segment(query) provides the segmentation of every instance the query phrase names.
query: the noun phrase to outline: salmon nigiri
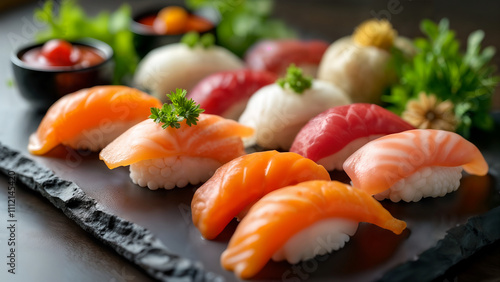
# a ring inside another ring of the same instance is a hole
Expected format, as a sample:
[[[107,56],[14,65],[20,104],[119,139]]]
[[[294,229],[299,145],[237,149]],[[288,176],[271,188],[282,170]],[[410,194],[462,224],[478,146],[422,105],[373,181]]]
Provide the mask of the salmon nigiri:
[[[342,170],[342,165],[347,158],[358,149],[368,142],[385,135],[413,129],[415,128],[395,114],[381,107],[374,104],[355,103],[353,104],[335,107],[329,109],[316,116],[307,123],[296,136],[290,151],[311,159],[322,165],[328,170]]]
[[[194,195],[191,206],[194,225],[199,229],[204,238],[211,239],[216,237],[235,216],[241,219],[252,205],[264,195],[274,190],[287,186],[310,180],[331,180],[328,172],[321,166],[308,159],[297,154],[288,152],[280,153],[276,151],[266,151],[246,155],[235,159],[219,168],[211,178],[198,189]]]
[[[407,202],[418,201],[423,197],[434,197],[443,196],[458,189],[462,175],[462,169],[471,174],[484,175],[488,173],[488,165],[477,147],[456,133],[441,130],[423,129],[416,129],[382,137],[368,143],[357,151],[346,160],[343,167],[351,179],[354,187],[359,188],[375,196],[379,200],[387,198],[395,202],[402,200]]]
[[[110,169],[130,165],[130,176],[133,182],[141,186],[155,190],[161,187],[167,189],[186,186],[188,183],[195,184],[205,181],[223,164],[235,158],[245,154],[242,138],[253,135],[253,129],[239,124],[235,121],[226,119],[215,115],[200,114],[199,108],[193,107],[195,101],[186,99],[186,92],[178,88],[178,92],[168,96],[173,103],[173,107],[166,104],[156,112],[158,116],[154,119],[148,119],[134,126],[118,137],[101,151],[100,157]],[[187,113],[198,112],[193,116],[186,115],[186,119],[172,115],[168,116],[172,110]]]
[[[245,218],[241,221],[230,241],[228,247],[221,256],[221,264],[225,269],[234,271],[237,276],[244,279],[252,277],[262,269],[269,259],[278,260],[285,259],[292,264],[342,248],[349,239],[356,231],[359,222],[368,222],[392,231],[396,234],[400,234],[406,227],[406,222],[394,218],[383,206],[367,193],[336,181],[309,181],[279,189],[268,194],[252,206]]]
[[[151,107],[159,107],[162,103],[157,99],[136,89],[124,86],[97,86],[81,90],[64,96],[51,106],[42,120],[36,132],[30,136],[28,147],[30,153],[38,155],[45,154],[60,144],[66,145],[76,149],[86,149],[97,152],[130,127],[147,118]]]

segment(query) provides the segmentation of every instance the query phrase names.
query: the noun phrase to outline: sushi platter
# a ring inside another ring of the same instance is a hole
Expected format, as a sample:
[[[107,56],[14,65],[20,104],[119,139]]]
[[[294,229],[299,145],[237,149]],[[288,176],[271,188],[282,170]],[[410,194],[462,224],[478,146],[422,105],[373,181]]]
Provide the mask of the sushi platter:
[[[0,132],[0,176],[1,195],[5,200],[11,248],[0,247],[9,260],[1,281],[29,281],[40,275],[42,281],[132,280],[136,281],[412,281],[444,281],[456,279],[463,271],[460,266],[474,264],[500,248],[500,112],[489,110],[500,77],[495,76],[491,48],[481,49],[482,31],[472,32],[465,52],[461,53],[448,20],[421,22],[421,31],[428,37],[413,40],[400,35],[388,19],[367,19],[354,28],[353,33],[332,42],[298,35],[270,19],[271,8],[256,13],[243,1],[233,6],[209,7],[220,16],[216,19],[195,1],[180,2],[135,16],[126,4],[113,13],[98,16],[103,29],[74,2],[64,1],[58,11],[49,0],[34,12],[50,26],[36,35],[41,42],[12,50],[11,61],[14,72],[14,97],[0,97],[0,122],[6,125]],[[55,229],[49,218],[43,218],[43,233],[60,231],[61,248],[39,268],[25,268],[41,258],[44,241],[22,230],[38,225],[31,214],[53,207],[62,226]],[[254,34],[248,46],[234,45],[237,33],[223,33],[235,18],[251,15],[288,39],[268,39],[268,35]],[[85,22],[103,42],[93,39],[72,41],[87,30],[65,37],[58,25]],[[483,273],[486,278],[500,279],[499,269]],[[70,270],[50,272],[56,263]],[[73,277],[81,261],[83,272]],[[10,102],[24,105],[19,109],[9,106]],[[36,250],[30,259],[26,249]],[[426,63],[430,71],[421,70]]]
[[[385,202],[384,206],[397,218],[403,218],[412,228],[398,235],[373,225],[363,224],[345,247],[333,254],[326,255],[295,267],[285,263],[270,262],[255,279],[270,281],[305,277],[306,281],[373,281],[373,277],[387,281],[400,281],[411,276],[428,274],[430,279],[439,277],[451,267],[453,261],[460,261],[472,255],[480,247],[490,243],[489,236],[498,236],[499,230],[488,230],[495,222],[482,221],[481,216],[490,216],[490,220],[498,219],[498,208],[500,201],[496,169],[486,178],[471,176],[462,180],[462,184],[458,191],[443,198],[425,199],[417,203],[398,204]],[[137,186],[128,180],[128,169],[108,170],[102,162],[98,161],[96,153],[85,156],[72,156],[64,160],[52,158],[28,157],[42,166],[54,171],[60,178],[74,182],[105,211],[122,219],[146,228],[172,252],[192,261],[201,263],[204,270],[223,278],[227,281],[233,281],[233,274],[222,270],[216,257],[220,256],[237,225],[236,219],[213,241],[204,240],[191,222],[190,203],[196,187],[191,185],[182,189],[152,191],[147,189],[137,190]],[[482,141],[480,147],[490,162],[500,158],[499,148],[492,143],[499,136],[494,136],[488,141]],[[465,225],[470,218],[477,221],[475,228],[481,232],[475,237],[458,237],[451,230],[459,224],[460,236],[472,226]],[[20,136],[7,144],[23,152],[23,156],[28,156],[24,148],[26,142]],[[458,244],[473,244],[474,248],[458,251],[453,240],[459,240]],[[337,172],[331,176],[346,181],[347,175]],[[481,196],[477,195],[477,182],[481,183]],[[425,258],[415,260],[422,253],[427,251]],[[72,167],[76,164],[80,167],[77,174]],[[18,185],[18,189],[28,189],[23,185]],[[452,239],[446,237],[447,232],[451,232]],[[429,272],[431,265],[434,271]],[[439,245],[435,245],[444,238]]]

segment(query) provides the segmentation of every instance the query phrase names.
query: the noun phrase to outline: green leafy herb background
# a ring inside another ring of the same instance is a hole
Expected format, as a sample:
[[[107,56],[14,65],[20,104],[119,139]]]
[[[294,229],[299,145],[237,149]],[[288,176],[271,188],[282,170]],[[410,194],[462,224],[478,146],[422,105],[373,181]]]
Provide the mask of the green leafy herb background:
[[[417,98],[420,91],[429,94],[434,94],[442,100],[449,100],[454,103],[454,112],[458,122],[457,133],[469,138],[471,128],[475,127],[484,130],[491,130],[494,124],[490,114],[491,100],[495,87],[500,81],[500,77],[494,75],[495,68],[489,63],[496,52],[493,47],[487,47],[481,50],[481,43],[485,35],[483,31],[479,30],[472,33],[468,36],[467,48],[464,54],[461,53],[459,41],[455,38],[455,32],[450,29],[448,19],[443,19],[437,24],[429,20],[422,20],[420,28],[427,38],[419,38],[413,41],[419,51],[412,59],[408,59],[397,49],[393,50],[394,66],[400,79],[398,83],[390,89],[390,93],[382,97],[383,101],[389,103],[389,109],[400,115],[403,112],[408,101]]]

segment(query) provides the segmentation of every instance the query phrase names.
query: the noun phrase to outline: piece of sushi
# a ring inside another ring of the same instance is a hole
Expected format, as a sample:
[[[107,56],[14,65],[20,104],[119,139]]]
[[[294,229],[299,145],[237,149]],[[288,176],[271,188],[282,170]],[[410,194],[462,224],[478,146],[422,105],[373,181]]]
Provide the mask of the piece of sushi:
[[[330,176],[326,170],[312,161],[297,154],[288,152],[280,153],[276,151],[264,151],[242,156],[227,163],[218,169],[213,176],[196,191],[192,200],[191,206],[193,222],[204,238],[211,239],[216,237],[235,216],[241,220],[252,205],[263,196],[272,191],[287,186],[310,180],[330,180]]]
[[[188,126],[184,120],[180,124],[180,128],[168,127],[164,129],[161,124],[156,123],[151,119],[146,120],[134,126],[121,135],[102,150],[99,157],[111,169],[121,166],[130,165],[130,176],[133,182],[140,186],[155,190],[159,188],[171,189],[175,187],[185,187],[188,183],[195,184],[206,181],[223,164],[235,158],[245,154],[242,137],[250,136],[253,132],[251,128],[241,125],[234,121],[214,115],[201,114],[195,126]]]
[[[221,264],[225,269],[233,271],[240,278],[247,279],[258,273],[270,259],[277,260],[286,260],[292,264],[342,248],[352,234],[356,232],[359,222],[366,222],[374,224],[399,234],[407,227],[405,222],[394,218],[383,206],[367,193],[336,181],[308,181],[276,190],[266,195],[252,207],[245,218],[241,221],[221,257]]]
[[[274,40],[264,40],[257,43],[248,51],[245,57],[245,61],[249,69],[270,71],[280,76],[284,76],[289,65],[294,64],[302,69],[306,75],[316,77],[317,70],[324,53],[328,47],[328,43],[324,41],[318,40],[281,39],[280,39]]]
[[[355,103],[381,103],[380,98],[386,88],[396,81],[397,77],[393,68],[390,63],[392,57],[391,52],[391,48],[398,48],[406,55],[410,57],[417,52],[411,41],[405,38],[397,36],[397,32],[393,29],[389,21],[373,19],[364,22],[358,26],[352,36],[347,36],[339,39],[330,45],[323,57],[319,66],[317,79],[328,81],[335,84],[345,92]]]
[[[139,64],[134,77],[134,85],[151,93],[164,102],[166,102],[165,94],[175,90],[177,88],[181,88],[185,89],[189,92],[197,83],[207,76],[219,72],[244,68],[244,62],[229,51],[219,46],[211,46],[207,48],[199,45],[193,46],[189,46],[183,43],[176,43],[160,47],[151,51]]]
[[[476,146],[459,135],[448,131],[425,129],[415,129],[382,137],[368,143],[353,154],[345,161],[343,168],[352,181],[353,186],[363,190],[373,195],[380,200],[387,198],[394,202],[402,200],[407,202],[418,201],[424,197],[438,197],[454,191],[459,187],[463,169],[470,174],[483,175],[488,174],[488,165]]]
[[[250,99],[245,110],[239,119],[239,122],[255,129],[255,135],[249,143],[255,143],[267,149],[281,149],[288,150],[300,129],[312,118],[331,107],[349,104],[350,100],[344,92],[330,83],[311,79],[303,75],[301,69],[291,66],[285,78],[278,80],[277,83],[265,86],[256,92]]]
[[[207,114],[215,114],[227,118],[237,120],[244,110],[249,99],[256,91],[266,85],[274,83],[278,77],[273,73],[265,71],[261,71],[245,69],[221,72],[210,75],[199,82],[187,96],[200,104]]]
[[[410,130],[415,128],[395,114],[381,107],[374,104],[368,104],[359,103],[335,107],[328,109],[309,121],[301,130],[297,135],[291,147],[290,151],[295,152],[316,162],[322,165],[328,170],[343,170],[342,165],[347,158],[358,149],[368,142],[385,135]]]
[[[161,107],[161,102],[157,99],[136,89],[124,86],[98,86],[85,89],[63,96],[50,107],[41,122],[36,132],[30,136],[28,147],[29,152],[36,155],[44,155],[60,144],[76,149],[96,151],[101,149],[130,127],[144,120],[148,117],[151,107]]]

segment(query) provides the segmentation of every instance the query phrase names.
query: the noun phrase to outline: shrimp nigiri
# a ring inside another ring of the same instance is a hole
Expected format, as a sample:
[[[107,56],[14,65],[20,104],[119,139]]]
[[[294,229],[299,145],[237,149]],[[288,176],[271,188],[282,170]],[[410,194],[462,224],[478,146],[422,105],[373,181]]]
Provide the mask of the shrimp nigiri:
[[[441,130],[423,129],[415,129],[382,137],[368,143],[353,154],[345,161],[343,168],[351,179],[354,187],[364,190],[379,200],[387,198],[394,202],[402,200],[407,202],[418,201],[423,197],[434,197],[443,196],[458,189],[462,175],[462,169],[471,174],[484,175],[488,173],[488,165],[477,147],[456,133]]]
[[[253,276],[258,273],[271,258],[278,261],[285,259],[292,264],[342,248],[352,234],[356,232],[359,222],[367,222],[392,231],[396,234],[400,234],[406,227],[406,223],[393,217],[384,207],[366,192],[336,181],[307,181],[294,186],[290,186],[276,190],[266,195],[251,208],[245,218],[241,221],[221,257],[221,264],[225,269],[234,271],[237,276],[245,279]]]
[[[100,157],[110,169],[130,165],[130,176],[133,182],[141,186],[155,190],[159,188],[171,189],[175,187],[185,187],[188,183],[196,184],[207,180],[219,166],[235,158],[245,154],[242,138],[253,134],[253,130],[238,123],[218,116],[198,113],[195,119],[187,118],[169,126],[163,125],[152,119],[148,119],[134,126],[118,137],[101,151]],[[180,107],[187,102],[175,104],[176,99],[185,99],[185,90],[182,94],[177,91],[177,95],[183,95],[182,98],[170,96],[176,107]],[[183,109],[187,112],[193,112],[192,109]],[[163,116],[165,111],[158,115]]]
[[[358,103],[348,105],[335,107],[328,109],[309,121],[301,130],[297,135],[290,150],[310,159],[322,165],[328,170],[342,170],[342,165],[347,158],[358,149],[368,142],[382,136],[403,131],[414,129],[415,128],[395,114],[381,107],[374,104],[368,104]]]
[[[35,133],[30,136],[28,147],[29,152],[36,155],[44,154],[61,144],[77,149],[85,149],[97,152],[130,127],[147,118],[151,107],[161,107],[161,102],[157,99],[136,89],[124,86],[97,86],[81,90],[64,96],[53,104],[48,110]]]
[[[308,159],[297,154],[288,152],[280,153],[276,151],[266,151],[246,155],[235,159],[219,168],[211,178],[198,189],[194,195],[191,206],[194,225],[199,229],[204,238],[211,239],[216,237],[234,217],[242,218],[251,206],[263,196],[272,191],[287,186],[310,180],[331,180],[328,172],[321,166]]]

